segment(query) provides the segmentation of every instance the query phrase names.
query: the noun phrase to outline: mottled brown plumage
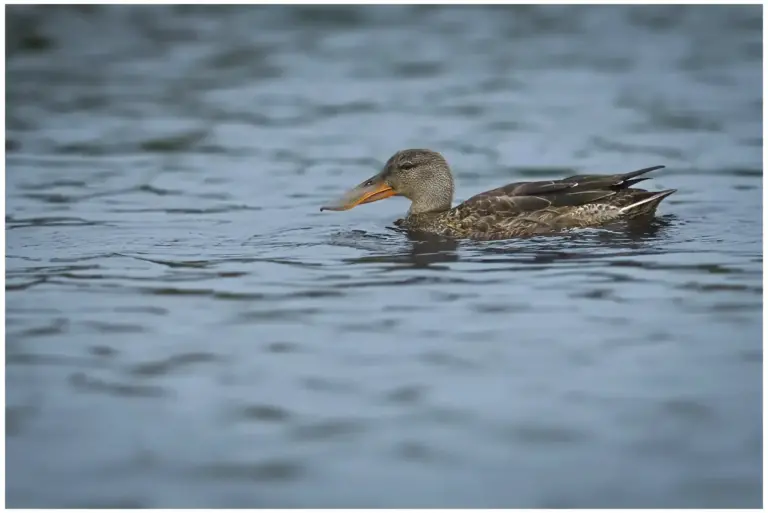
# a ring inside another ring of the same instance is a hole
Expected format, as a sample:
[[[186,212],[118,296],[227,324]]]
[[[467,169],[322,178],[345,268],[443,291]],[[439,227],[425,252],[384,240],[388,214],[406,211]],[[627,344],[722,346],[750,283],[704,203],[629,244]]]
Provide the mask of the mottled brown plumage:
[[[676,190],[652,192],[631,187],[647,178],[639,176],[665,166],[656,166],[628,173],[611,175],[578,175],[558,180],[513,183],[479,194],[452,208],[454,186],[449,166],[440,154],[430,150],[412,149],[398,152],[389,159],[381,172],[353,189],[335,203],[324,207],[320,210],[344,210],[395,195],[407,196],[412,202],[407,216],[397,221],[398,225],[409,230],[433,233],[450,237],[490,240],[559,232],[565,229],[605,225],[613,222],[653,216],[659,203]]]

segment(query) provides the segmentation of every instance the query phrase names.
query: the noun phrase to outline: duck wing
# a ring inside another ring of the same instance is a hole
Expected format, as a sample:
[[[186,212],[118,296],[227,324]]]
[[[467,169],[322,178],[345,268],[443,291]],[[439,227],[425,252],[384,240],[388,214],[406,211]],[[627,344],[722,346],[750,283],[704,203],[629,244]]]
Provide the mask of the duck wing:
[[[647,178],[636,178],[651,171],[663,168],[665,166],[655,166],[627,173],[610,175],[577,175],[559,180],[522,182],[513,183],[473,196],[457,207],[463,210],[468,209],[479,214],[507,213],[512,214],[554,208],[582,205],[597,202],[615,195],[617,191],[626,189]]]

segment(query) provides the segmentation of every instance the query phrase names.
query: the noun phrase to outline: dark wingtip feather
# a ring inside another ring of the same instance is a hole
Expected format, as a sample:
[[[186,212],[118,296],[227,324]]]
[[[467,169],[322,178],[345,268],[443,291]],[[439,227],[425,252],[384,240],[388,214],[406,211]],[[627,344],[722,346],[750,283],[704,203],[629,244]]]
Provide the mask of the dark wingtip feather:
[[[619,176],[620,180],[613,185],[617,189],[625,189],[642,181],[650,179],[650,177],[636,178],[635,177],[648,173],[652,171],[664,168],[664,165],[659,165],[638,170],[620,175]]]
[[[645,168],[635,171],[627,173],[621,175],[623,180],[627,180],[646,173],[667,167],[663,165],[656,166]]]
[[[636,184],[643,181],[650,180],[650,177],[644,177],[642,178],[632,179],[623,181],[621,184],[622,188],[627,188],[631,187]]]

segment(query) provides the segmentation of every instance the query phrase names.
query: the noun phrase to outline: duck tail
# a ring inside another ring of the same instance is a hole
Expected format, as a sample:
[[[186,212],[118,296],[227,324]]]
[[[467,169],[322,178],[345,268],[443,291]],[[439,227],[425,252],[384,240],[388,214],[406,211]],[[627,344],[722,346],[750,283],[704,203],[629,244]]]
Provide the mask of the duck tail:
[[[677,191],[677,189],[671,189],[657,192],[647,192],[637,201],[625,206],[620,209],[620,215],[630,218],[653,214],[663,199]]]

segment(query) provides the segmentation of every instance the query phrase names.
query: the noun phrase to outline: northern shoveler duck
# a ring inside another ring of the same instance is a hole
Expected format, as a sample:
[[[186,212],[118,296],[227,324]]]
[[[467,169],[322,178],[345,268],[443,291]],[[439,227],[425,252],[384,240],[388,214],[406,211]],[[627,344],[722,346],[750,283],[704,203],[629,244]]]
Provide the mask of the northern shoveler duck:
[[[454,183],[448,163],[440,153],[425,149],[409,149],[395,153],[387,162],[381,172],[352,189],[331,204],[323,206],[321,210],[346,210],[362,204],[378,201],[391,196],[403,196],[411,200],[411,205],[405,218],[395,223],[408,230],[433,233],[449,237],[486,240],[552,233],[572,228],[600,226],[618,221],[652,217],[659,203],[677,190],[673,189],[653,192],[631,187],[648,177],[637,177],[665,166],[655,166],[623,174],[605,175],[578,175],[558,180],[512,183],[474,196],[453,208]]]

